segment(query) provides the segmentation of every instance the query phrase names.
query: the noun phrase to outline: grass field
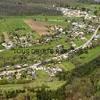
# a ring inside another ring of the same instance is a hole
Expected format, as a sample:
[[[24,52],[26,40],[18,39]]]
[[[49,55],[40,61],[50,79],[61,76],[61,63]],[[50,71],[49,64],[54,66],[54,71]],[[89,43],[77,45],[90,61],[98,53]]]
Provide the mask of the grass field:
[[[29,32],[31,30],[23,21],[23,19],[19,18],[15,18],[17,17],[13,18],[6,18],[0,19],[0,32],[9,32],[14,31],[19,28],[21,29],[21,28],[26,30],[22,30],[25,32]]]
[[[96,57],[100,56],[100,46],[97,47],[92,49],[90,50],[89,50],[87,54],[83,54],[79,56],[82,58],[82,62],[85,63],[89,62],[96,58]]]
[[[89,62],[90,62],[99,56],[100,56],[100,46],[95,47],[97,48],[93,48],[87,51],[89,52],[85,53],[84,53],[78,56],[76,56],[78,55],[74,56],[74,59],[73,57],[71,62],[76,65],[80,64],[83,65]]]
[[[64,23],[64,18],[61,16],[18,16],[20,17],[16,16],[17,17],[13,16],[9,16],[11,17],[1,17],[0,20],[0,32],[9,32],[14,31],[18,28],[22,29],[20,28],[25,29],[22,31],[27,32],[32,31],[30,27],[24,23],[24,19],[34,19],[32,20],[36,19],[37,21],[44,22],[51,24],[59,24],[63,25],[67,23],[65,21]],[[45,21],[45,18],[49,19],[47,20],[49,21]]]
[[[4,17],[0,17],[0,35],[2,35],[4,31],[5,32],[8,34],[11,32],[12,33],[16,32],[17,30],[18,35],[25,35],[29,33],[32,33],[33,38],[36,39],[40,38],[39,32],[38,34],[35,27],[33,28],[36,30],[33,30],[30,26],[25,23],[25,20],[29,20],[32,19],[33,21],[36,20],[41,23],[47,24],[48,26],[51,25],[60,25],[66,27],[67,27],[67,22],[65,22],[65,18],[64,18],[61,16],[49,16],[37,15],[39,16],[33,15],[35,16],[18,16],[14,17],[16,16],[12,16],[6,17],[8,16]]]

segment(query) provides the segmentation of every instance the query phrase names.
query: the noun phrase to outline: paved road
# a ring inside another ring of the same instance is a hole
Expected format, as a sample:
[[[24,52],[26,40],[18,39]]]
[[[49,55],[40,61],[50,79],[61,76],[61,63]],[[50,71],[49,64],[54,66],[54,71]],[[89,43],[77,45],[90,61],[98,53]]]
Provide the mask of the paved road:
[[[97,34],[100,27],[100,25],[99,25],[96,30],[92,36],[83,46],[83,48],[87,47],[91,42]]]

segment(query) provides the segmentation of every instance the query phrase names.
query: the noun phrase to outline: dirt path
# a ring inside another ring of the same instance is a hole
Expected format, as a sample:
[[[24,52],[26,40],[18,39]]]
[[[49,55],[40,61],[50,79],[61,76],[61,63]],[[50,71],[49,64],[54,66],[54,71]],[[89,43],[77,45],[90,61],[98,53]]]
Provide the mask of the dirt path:
[[[26,19],[28,20],[24,20],[24,21],[32,30],[36,32],[40,35],[44,35],[49,34],[48,29],[46,26],[47,26],[47,25],[41,22],[35,21],[34,21],[31,19]]]
[[[9,42],[10,40],[8,34],[9,33],[3,32],[4,37],[5,41],[5,42]]]

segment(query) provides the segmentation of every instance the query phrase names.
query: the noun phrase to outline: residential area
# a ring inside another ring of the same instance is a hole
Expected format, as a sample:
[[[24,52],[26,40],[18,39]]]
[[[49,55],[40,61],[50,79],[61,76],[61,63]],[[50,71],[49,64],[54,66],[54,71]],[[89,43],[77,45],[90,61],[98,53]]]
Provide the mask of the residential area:
[[[32,14],[27,16],[23,13],[23,16],[17,15],[19,16],[0,16],[0,100],[99,100],[100,96],[99,94],[100,90],[100,76],[99,78],[100,70],[100,18],[99,14],[100,4],[90,4],[89,8],[86,4],[81,4],[71,5],[73,4],[66,5],[63,3],[64,6],[59,5],[60,0],[59,2],[44,7],[45,4],[39,4],[29,3],[29,5],[25,4],[27,8],[30,4],[29,10],[33,5],[38,6],[42,6],[45,8],[41,8],[42,14],[38,14],[38,8],[34,15]],[[22,7],[21,10],[23,11],[24,3],[19,0],[18,6]],[[56,15],[48,15],[49,11],[53,13]],[[82,7],[78,5],[85,5]],[[53,6],[52,11],[50,10]],[[2,1],[1,5],[4,2]],[[48,1],[51,3],[53,2]],[[13,14],[13,12],[10,13]],[[45,14],[46,11],[46,16]]]

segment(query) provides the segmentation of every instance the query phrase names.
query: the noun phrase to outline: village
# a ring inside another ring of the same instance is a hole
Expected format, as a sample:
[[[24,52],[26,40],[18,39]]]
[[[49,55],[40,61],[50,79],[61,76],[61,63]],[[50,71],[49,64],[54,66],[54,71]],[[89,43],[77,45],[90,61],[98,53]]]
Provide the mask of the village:
[[[100,0],[0,0],[0,100],[100,100]]]
[[[14,35],[10,34],[10,37],[5,37],[6,32],[5,34],[4,32],[4,36],[5,40],[3,40],[4,42],[0,44],[5,48],[3,49],[1,49],[0,52],[2,52],[8,50],[14,49],[17,47],[25,48],[26,47],[30,47],[35,45],[48,44],[52,41],[57,40],[64,39],[64,38],[61,37],[63,36],[65,37],[65,43],[68,42],[70,46],[69,50],[67,52],[63,52],[66,48],[63,47],[66,46],[62,44],[56,45],[56,47],[49,49],[56,49],[56,52],[55,57],[50,58],[43,61],[37,61],[37,63],[32,65],[26,64],[17,64],[12,66],[15,69],[13,70],[6,70],[9,69],[11,66],[12,65],[8,65],[4,67],[6,68],[0,72],[0,80],[1,80],[5,77],[9,80],[15,78],[15,79],[19,79],[23,77],[23,74],[24,72],[26,79],[28,74],[29,75],[31,76],[31,79],[36,79],[36,74],[38,70],[40,70],[44,71],[49,74],[50,78],[51,77],[55,76],[57,72],[61,72],[63,69],[59,67],[53,66],[48,67],[45,65],[51,61],[62,61],[63,59],[67,59],[74,55],[76,53],[87,48],[91,48],[93,41],[98,41],[99,38],[100,40],[100,34],[98,34],[99,28],[100,30],[100,25],[98,24],[95,25],[95,24],[87,22],[86,16],[88,16],[89,15],[85,12],[81,12],[76,10],[75,11],[62,8],[61,9],[63,13],[65,17],[66,16],[70,17],[74,15],[78,17],[84,17],[84,20],[79,22],[80,21],[72,21],[72,23],[69,19],[68,22],[70,25],[69,29],[67,29],[61,26],[56,25],[52,26],[48,26],[48,31],[53,34],[52,35],[48,34],[44,36],[43,37],[42,39],[34,40],[33,41],[32,33],[28,33],[27,35],[19,36],[17,32],[16,31]],[[82,43],[78,44],[74,41],[76,41],[79,39],[80,43],[82,40]]]

